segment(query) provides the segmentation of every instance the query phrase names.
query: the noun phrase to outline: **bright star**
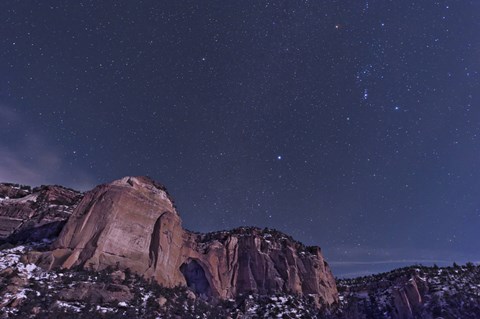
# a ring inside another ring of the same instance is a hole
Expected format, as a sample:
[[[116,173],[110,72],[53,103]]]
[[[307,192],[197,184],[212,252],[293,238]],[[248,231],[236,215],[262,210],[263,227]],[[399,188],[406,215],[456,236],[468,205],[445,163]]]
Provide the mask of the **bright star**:
[[[281,154],[280,156],[279,154],[277,157],[277,160],[281,160],[282,158]]]

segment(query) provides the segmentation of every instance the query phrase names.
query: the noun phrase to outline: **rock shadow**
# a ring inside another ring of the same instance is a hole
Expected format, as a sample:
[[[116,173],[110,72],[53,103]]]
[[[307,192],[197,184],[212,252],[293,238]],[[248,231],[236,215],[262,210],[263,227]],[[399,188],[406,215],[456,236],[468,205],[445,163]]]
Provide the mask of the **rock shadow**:
[[[201,297],[206,298],[212,296],[212,290],[204,269],[202,267],[197,261],[192,259],[187,261],[181,265],[180,270],[184,276],[186,280],[188,287]]]

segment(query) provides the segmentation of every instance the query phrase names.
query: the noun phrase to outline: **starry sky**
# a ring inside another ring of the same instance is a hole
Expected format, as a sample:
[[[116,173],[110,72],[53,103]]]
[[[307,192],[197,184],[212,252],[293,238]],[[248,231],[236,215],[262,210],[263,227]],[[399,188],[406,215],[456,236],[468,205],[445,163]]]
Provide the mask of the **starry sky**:
[[[323,1],[216,1],[25,1],[1,0],[0,11],[0,180],[29,184],[60,184],[83,190],[128,175],[147,175],[166,185],[176,201],[186,229],[209,231],[248,225],[280,229],[307,244],[321,246],[337,277],[381,271],[413,263],[442,264],[480,260],[480,69],[480,1],[347,0]]]

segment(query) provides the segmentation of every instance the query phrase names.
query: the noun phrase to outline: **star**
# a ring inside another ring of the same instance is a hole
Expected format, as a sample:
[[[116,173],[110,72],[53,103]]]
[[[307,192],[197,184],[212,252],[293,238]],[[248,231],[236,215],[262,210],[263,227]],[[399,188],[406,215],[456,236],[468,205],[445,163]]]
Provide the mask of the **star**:
[[[477,58],[478,24],[475,1],[435,1],[426,22],[424,16],[429,4],[364,0],[357,2],[340,1],[322,6],[300,3],[268,2],[260,13],[244,2],[217,10],[214,4],[198,6],[189,2],[147,2],[141,6],[129,0],[118,0],[116,5],[61,6],[73,23],[66,25],[56,17],[58,9],[48,10],[36,0],[27,6],[22,1],[4,0],[9,10],[5,10],[0,73],[0,179],[37,185],[52,183],[85,190],[127,175],[148,175],[167,186],[182,207],[182,219],[194,231],[212,231],[242,224],[264,227],[287,225],[283,230],[297,229],[298,240],[327,246],[330,251],[351,251],[360,235],[364,237],[363,246],[421,253],[415,244],[396,240],[399,234],[414,238],[433,251],[442,251],[436,240],[448,228],[462,233],[455,240],[459,255],[477,251],[474,244],[480,225],[480,197],[475,195],[479,185],[478,152],[480,145],[477,104],[480,71]],[[399,213],[401,219],[435,220],[427,232],[401,222],[392,234],[388,219]],[[296,205],[293,216],[289,198],[282,198],[286,185]],[[312,213],[323,221],[318,227],[308,219]],[[252,211],[268,209],[276,213],[247,214]],[[361,207],[368,210],[359,224]],[[334,275],[342,275],[342,268],[334,268]],[[452,216],[452,210],[470,221]],[[414,208],[403,209],[408,201]],[[161,24],[152,28],[153,19]]]

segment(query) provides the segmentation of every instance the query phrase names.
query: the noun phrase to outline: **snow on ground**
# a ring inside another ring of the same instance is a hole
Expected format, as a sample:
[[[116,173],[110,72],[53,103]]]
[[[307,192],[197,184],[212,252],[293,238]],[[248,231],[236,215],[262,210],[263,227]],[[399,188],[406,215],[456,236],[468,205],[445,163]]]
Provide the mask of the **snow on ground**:
[[[31,202],[36,202],[39,194],[35,193],[36,194],[30,194],[23,197],[10,199],[9,197],[5,197],[5,200],[8,200],[8,202],[13,203],[26,203],[30,201]]]
[[[18,246],[10,249],[0,250],[0,271],[18,264],[21,256],[25,251],[25,246]]]
[[[80,306],[65,302],[61,301],[56,301],[56,305],[59,307],[66,309],[68,309],[74,312],[79,313],[82,311],[82,307]]]

